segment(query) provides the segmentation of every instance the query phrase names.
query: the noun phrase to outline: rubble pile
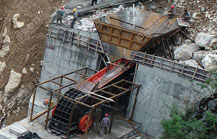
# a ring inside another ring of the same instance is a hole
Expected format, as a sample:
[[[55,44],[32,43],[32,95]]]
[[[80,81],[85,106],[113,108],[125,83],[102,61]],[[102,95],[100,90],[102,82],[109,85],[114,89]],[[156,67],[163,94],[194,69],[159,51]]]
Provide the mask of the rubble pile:
[[[217,14],[216,10],[217,6],[217,2],[215,1],[209,1],[189,0],[174,0],[174,3],[176,11],[176,15],[182,15],[182,14],[185,9],[189,11],[191,14],[190,27],[186,29],[191,33],[186,35],[188,38],[192,38],[192,40],[184,40],[178,47],[175,47],[174,54],[174,59],[180,61],[178,62],[184,64],[189,65],[195,67],[202,68],[208,71],[210,71],[217,68],[216,65],[217,55]],[[168,3],[166,9],[162,9],[162,11],[168,10],[169,5],[173,4],[172,3]]]
[[[118,12],[121,10],[128,9],[128,11],[132,11],[133,9],[133,7],[125,7],[122,5],[120,5],[120,6],[116,8],[112,8],[108,10],[109,9],[100,9],[95,11],[95,14],[85,17],[83,17],[75,22],[74,28],[77,29],[85,31],[94,32],[96,31],[95,25],[93,21],[95,19],[110,15]],[[68,15],[63,22],[65,25],[69,26],[73,17],[72,15]],[[135,7],[136,9],[141,8],[139,9],[144,8],[141,4],[141,3],[139,4]]]
[[[210,71],[216,69],[217,67],[216,67],[217,53],[215,39],[216,41],[216,37],[217,36],[202,32],[198,33],[194,43],[189,44],[185,44],[189,41],[184,41],[184,45],[183,43],[181,46],[176,47],[176,48],[174,51],[174,59],[179,61],[180,63],[192,66],[194,67],[203,68],[208,71]]]
[[[191,21],[191,26],[189,29],[193,38],[195,38],[198,32],[205,32],[210,34],[212,35],[217,33],[217,23],[216,25],[217,19],[217,14],[216,10],[217,6],[217,2],[214,0],[205,1],[197,0],[180,0],[175,3],[176,7],[177,13],[181,15],[182,12],[183,14],[183,10],[186,9],[191,13],[192,20]]]

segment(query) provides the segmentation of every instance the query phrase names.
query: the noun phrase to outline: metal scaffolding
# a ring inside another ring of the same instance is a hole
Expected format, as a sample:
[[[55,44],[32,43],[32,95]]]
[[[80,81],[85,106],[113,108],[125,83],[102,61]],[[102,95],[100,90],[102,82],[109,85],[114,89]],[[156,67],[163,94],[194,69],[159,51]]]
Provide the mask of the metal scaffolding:
[[[90,70],[95,72],[97,71],[87,68],[82,68],[82,69],[71,72],[54,78],[40,83],[36,86],[47,91],[51,94],[50,95],[48,106],[48,109],[34,116],[33,117],[34,103],[35,103],[36,89],[33,95],[33,100],[30,118],[30,121],[32,121],[45,114],[46,114],[45,129],[47,129],[48,123],[50,117],[49,115],[51,110],[58,104],[61,97],[72,103],[72,110],[70,114],[70,119],[72,119],[73,113],[74,105],[79,104],[88,108],[89,110],[88,115],[88,119],[84,138],[86,139],[87,137],[88,131],[88,127],[91,115],[98,106],[102,105],[107,102],[114,102],[113,113],[112,112],[111,124],[109,130],[111,132],[112,125],[114,117],[118,118],[127,122],[131,125],[133,126],[133,122],[132,122],[136,105],[137,97],[139,92],[140,86],[141,85],[133,84],[135,83],[123,79],[121,80],[104,87],[100,89],[98,89],[92,92],[83,92],[82,90],[82,95],[74,99],[71,98],[62,94],[61,95],[61,90],[65,88],[76,84],[78,81],[66,76],[68,76],[74,74],[80,74],[82,79],[87,79],[87,71]],[[129,119],[125,119],[120,117],[116,115],[116,110],[118,106],[118,98],[125,94],[132,92],[134,91],[132,90],[136,90],[136,95],[132,109],[132,111]],[[53,83],[59,86],[59,87],[54,89],[50,89],[46,87],[42,86],[47,83]],[[52,99],[54,94],[58,95],[57,96],[57,103],[53,106],[51,106]],[[90,104],[80,101],[85,98],[91,99],[90,100],[95,103]],[[69,84],[64,85],[63,82],[64,79],[71,81],[71,83]],[[70,127],[69,127],[66,135],[66,138],[69,138],[70,132]],[[113,92],[112,92],[108,90],[112,90],[110,89],[117,90]],[[71,120],[70,120],[68,124],[70,125]],[[59,82],[55,81],[59,79]]]

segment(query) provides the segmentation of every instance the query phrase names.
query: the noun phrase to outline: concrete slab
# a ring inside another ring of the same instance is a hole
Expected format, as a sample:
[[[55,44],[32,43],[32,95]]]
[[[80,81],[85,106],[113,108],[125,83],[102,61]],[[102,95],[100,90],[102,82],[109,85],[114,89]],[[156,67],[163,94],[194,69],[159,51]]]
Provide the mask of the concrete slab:
[[[20,125],[24,128],[25,128],[29,131],[37,133],[41,138],[52,139],[61,139],[61,136],[57,136],[53,134],[51,134],[49,130],[45,130],[44,127],[45,123],[45,119],[46,115],[44,115],[32,122],[29,122],[29,118],[24,119],[20,121],[6,127],[0,130],[0,139],[16,139],[19,137],[15,135],[11,133],[10,134],[10,129],[16,125]],[[103,137],[99,137],[100,127],[97,128],[95,123],[90,129],[87,138],[90,139],[102,139],[106,138],[107,139],[111,139],[128,138],[128,136],[134,132],[133,128],[127,123],[123,121],[116,119],[114,119],[113,126],[111,133],[111,134],[104,135]],[[75,135],[70,137],[70,138],[77,139],[83,139],[83,134],[79,134]],[[136,129],[140,128],[141,124],[137,123],[135,126]],[[98,125],[100,125],[99,122]],[[97,131],[98,128],[98,133]]]
[[[29,131],[27,129],[22,126],[17,124],[13,124],[9,130],[10,133],[16,135],[16,136],[20,136],[24,135]]]

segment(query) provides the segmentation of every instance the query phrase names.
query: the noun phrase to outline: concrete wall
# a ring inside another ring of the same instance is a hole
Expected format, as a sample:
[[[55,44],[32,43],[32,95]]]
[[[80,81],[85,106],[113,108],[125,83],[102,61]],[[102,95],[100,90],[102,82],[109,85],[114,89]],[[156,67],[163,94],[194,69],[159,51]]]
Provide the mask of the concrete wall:
[[[142,131],[152,136],[157,137],[161,136],[163,131],[162,126],[161,128],[160,121],[163,119],[169,119],[170,112],[172,107],[175,106],[185,112],[186,109],[191,107],[197,102],[200,97],[205,95],[205,92],[202,92],[196,81],[190,81],[190,79],[178,74],[169,72],[158,68],[145,66],[143,65],[139,65],[138,70],[135,77],[135,83],[142,85],[139,94],[135,111],[134,120],[142,124]],[[131,106],[133,105],[132,101],[135,96],[135,92],[131,97]]]
[[[90,49],[91,50],[87,50],[87,48],[81,46],[79,47],[75,46],[75,45],[71,46],[67,43],[63,43],[62,41],[57,40],[53,38],[48,38],[46,42],[46,47],[41,74],[40,82],[42,82],[46,80],[51,79],[57,76],[80,69],[84,67],[88,67],[92,69],[96,69],[97,67],[98,54],[94,51]],[[36,113],[45,109],[43,102],[44,99],[49,98],[49,93],[46,91],[39,88],[37,88],[36,102],[35,103],[34,113]],[[90,37],[94,39],[97,39],[98,35],[95,33],[90,33],[74,30],[73,29],[74,32],[86,37]],[[52,83],[48,84],[43,85],[51,89],[58,88],[58,86]],[[71,83],[73,83],[66,79],[62,81],[66,85]],[[78,79],[81,77],[77,75],[78,76],[67,76],[69,77],[73,77],[73,79]],[[31,108],[32,102],[32,98],[30,99],[29,108],[29,113]],[[66,91],[70,88],[65,88],[67,89],[63,89],[61,93],[67,92]]]

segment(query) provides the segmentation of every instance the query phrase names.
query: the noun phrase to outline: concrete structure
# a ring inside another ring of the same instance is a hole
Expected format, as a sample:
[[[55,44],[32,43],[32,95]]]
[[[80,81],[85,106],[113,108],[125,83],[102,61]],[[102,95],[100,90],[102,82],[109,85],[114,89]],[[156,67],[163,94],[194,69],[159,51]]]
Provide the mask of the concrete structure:
[[[198,81],[193,81],[186,77],[178,74],[167,71],[154,67],[145,66],[140,64],[138,67],[138,71],[136,72],[134,80],[136,84],[141,84],[142,86],[139,93],[136,106],[134,120],[138,122],[142,123],[142,129],[141,127],[142,132],[146,133],[149,135],[156,137],[161,137],[163,130],[159,122],[164,119],[169,119],[170,114],[172,107],[176,107],[183,112],[185,112],[191,108],[197,105],[199,99],[209,94],[200,88],[198,84],[197,86]],[[131,100],[133,101],[135,96],[131,96]]]
[[[51,37],[48,36],[46,43],[46,47],[45,52],[42,69],[41,75],[40,82],[42,82],[55,77],[69,72],[72,71],[86,67],[93,69],[97,69],[98,54],[93,50],[86,50],[89,49],[81,46],[78,46],[74,44],[70,45],[69,43],[64,43],[63,41],[59,41],[58,39]],[[49,96],[48,92],[43,90],[39,88],[37,88],[37,92],[34,113],[36,113],[40,112],[45,109],[45,106],[43,105],[43,101],[49,97]],[[99,36],[95,33],[88,33],[71,29],[69,31],[80,34],[82,36],[93,39],[97,39],[98,40],[97,36]],[[58,33],[58,29],[67,29],[64,27],[52,25],[57,28],[52,28],[54,32]],[[56,84],[46,84],[46,87],[52,89],[56,87]],[[28,112],[30,115],[30,111],[32,102],[32,97],[30,100],[29,107],[29,112]],[[70,88],[66,88],[61,91],[64,93]],[[72,78],[78,79],[80,77],[76,76]],[[92,75],[92,72],[88,74]],[[67,82],[64,83],[67,84]]]

